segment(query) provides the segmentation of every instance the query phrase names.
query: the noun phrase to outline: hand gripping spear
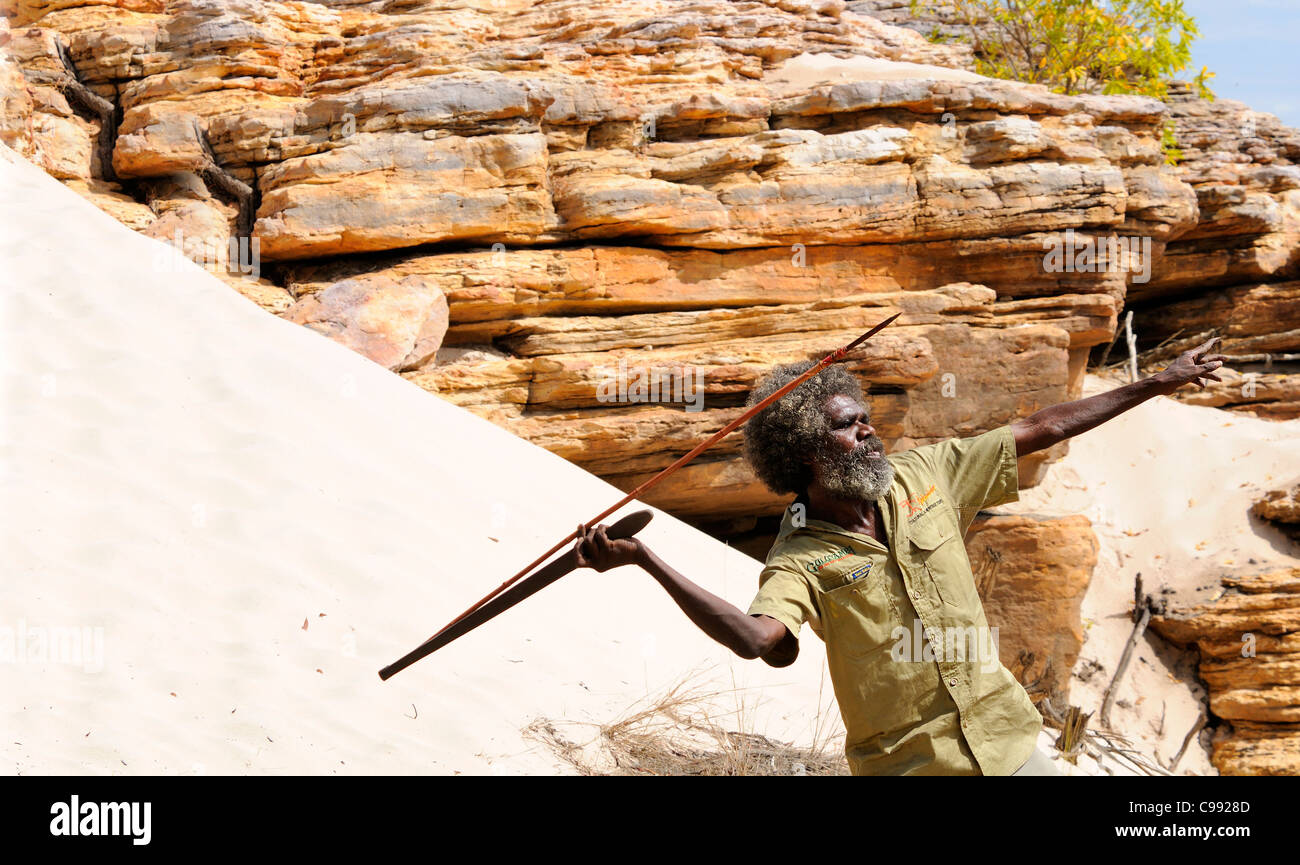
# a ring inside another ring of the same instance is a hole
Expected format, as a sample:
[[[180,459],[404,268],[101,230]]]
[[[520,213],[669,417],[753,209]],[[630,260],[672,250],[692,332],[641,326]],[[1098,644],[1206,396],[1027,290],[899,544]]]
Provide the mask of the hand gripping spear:
[[[417,661],[503,612],[576,568],[576,557],[572,550],[555,560],[521,583],[523,577],[579,535],[575,530],[516,574],[472,606],[411,652],[379,671],[380,679],[386,680]],[[644,482],[583,526],[585,531],[652,488],[771,404],[846,355],[899,317],[900,312],[883,321],[858,338],[828,355],[807,371],[743,413],[712,436],[653,477]],[[650,522],[651,511],[639,511],[623,518],[610,527],[606,535],[611,540],[633,536]]]

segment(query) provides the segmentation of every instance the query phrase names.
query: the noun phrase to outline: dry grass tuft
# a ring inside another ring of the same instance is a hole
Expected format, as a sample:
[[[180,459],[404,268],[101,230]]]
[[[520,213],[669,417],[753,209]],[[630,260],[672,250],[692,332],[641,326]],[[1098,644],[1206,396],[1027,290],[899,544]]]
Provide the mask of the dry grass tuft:
[[[823,711],[820,705],[812,746],[803,749],[750,731],[751,713],[742,702],[732,712],[720,709],[721,697],[740,694],[737,689],[713,690],[691,682],[697,675],[692,672],[658,695],[651,695],[606,725],[538,719],[524,729],[524,735],[548,746],[582,775],[706,775],[710,776],[763,775],[848,775],[848,767],[841,750],[831,747],[838,737],[827,735],[837,713]],[[595,727],[595,735],[578,742],[561,734],[558,725]]]
[[[1085,753],[1093,758],[1100,769],[1110,775],[1116,774],[1104,761],[1108,758],[1127,771],[1149,776],[1169,776],[1171,772],[1137,749],[1131,740],[1114,732],[1089,729],[1088,724],[1093,713],[1084,713],[1079,707],[1069,706],[1063,716],[1056,713],[1050,701],[1046,700],[1038,706],[1043,711],[1045,724],[1062,731],[1054,745],[1071,764],[1077,764],[1078,755]]]

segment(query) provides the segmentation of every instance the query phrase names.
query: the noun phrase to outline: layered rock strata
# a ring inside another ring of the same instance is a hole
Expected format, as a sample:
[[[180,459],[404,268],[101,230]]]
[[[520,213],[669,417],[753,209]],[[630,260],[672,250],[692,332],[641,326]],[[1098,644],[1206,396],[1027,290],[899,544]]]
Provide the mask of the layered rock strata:
[[[1251,514],[1275,525],[1294,540],[1300,541],[1300,485],[1288,490],[1275,490],[1268,493],[1251,507]]]
[[[1168,120],[1178,152],[1176,175],[1196,192],[1198,224],[1162,249],[1153,249],[1151,266],[1129,285],[1128,304],[1135,312],[1135,328],[1141,349],[1167,348],[1142,359],[1157,369],[1177,352],[1216,336],[1222,338],[1232,380],[1200,392],[1184,391],[1177,398],[1274,419],[1300,418],[1300,333],[1296,281],[1300,276],[1300,132],[1236,100],[1202,100],[1183,82],[1170,82]],[[917,32],[959,50],[972,44],[972,23],[951,3],[925,3],[913,10],[911,0],[851,0],[847,8]]]
[[[137,228],[198,255],[244,244],[260,265],[245,273],[226,262],[219,275],[264,307],[340,341],[423,386],[630,489],[734,417],[757,376],[771,364],[820,356],[895,311],[904,316],[852,363],[870,389],[881,434],[894,449],[979,432],[1077,394],[1090,349],[1108,342],[1140,269],[1205,225],[1197,190],[1165,164],[1159,132],[1169,109],[1155,100],[1058,94],[969,74],[969,52],[887,24],[837,0],[748,2],[502,0],[493,4],[215,0],[63,3],[26,0],[10,3],[11,36],[0,78],[14,113],[0,132]],[[777,514],[783,503],[759,486],[729,442],[654,491],[651,501],[699,521]],[[110,160],[94,159],[103,125],[51,96],[50,75],[63,75],[116,108]],[[619,384],[638,374],[677,385],[650,400]],[[1115,248],[1124,248],[1103,266],[1074,267],[1076,248]],[[1021,483],[1032,484],[1058,449],[1024,462]]]
[[[1153,617],[1150,624],[1165,638],[1183,645],[1195,644],[1201,653],[1200,675],[1210,690],[1210,713],[1224,722],[1213,737],[1212,760],[1222,775],[1293,775],[1300,771],[1300,751],[1297,747],[1297,731],[1300,727],[1300,569],[1294,568],[1257,575],[1222,579],[1222,587],[1209,598],[1169,609],[1165,615]]]
[[[1282,420],[1300,415],[1300,131],[1283,126],[1274,116],[1254,111],[1242,103],[1224,99],[1213,102],[1197,99],[1182,85],[1173,86],[1169,105],[1182,158],[1178,175],[1196,191],[1199,215],[1198,226],[1167,246],[1148,283],[1131,285],[1129,296],[1140,346],[1168,345],[1164,354],[1211,336],[1219,337],[1235,378],[1201,392],[1179,394],[1187,402],[1220,406]]]

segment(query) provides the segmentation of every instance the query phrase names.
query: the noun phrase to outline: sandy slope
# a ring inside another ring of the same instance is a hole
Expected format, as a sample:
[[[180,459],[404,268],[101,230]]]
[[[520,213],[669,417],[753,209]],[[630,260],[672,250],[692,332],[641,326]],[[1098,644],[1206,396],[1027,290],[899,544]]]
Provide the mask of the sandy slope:
[[[551,772],[558,762],[518,732],[534,716],[603,720],[698,665],[717,664],[715,679],[752,688],[760,731],[801,741],[810,737],[823,656],[811,640],[797,665],[784,671],[735,660],[692,627],[657,585],[637,569],[572,575],[486,627],[383,684],[375,673],[620,493],[599,479],[449,404],[321,336],[267,314],[222,283],[120,224],[5,148],[0,154],[0,352],[0,521],[5,559],[0,589],[0,646],[27,650],[0,665],[0,771],[30,773]],[[751,598],[760,565],[662,513],[643,535],[668,559],[739,605]],[[85,656],[38,646],[36,636],[89,628]]]
[[[1085,641],[1071,688],[1072,702],[1089,711],[1099,709],[1132,626],[1134,575],[1142,572],[1145,592],[1187,600],[1218,588],[1220,575],[1254,573],[1300,565],[1300,550],[1279,531],[1249,516],[1248,507],[1266,491],[1300,482],[1300,421],[1271,422],[1158,397],[1071,441],[1068,457],[1052,466],[1040,486],[1023,491],[1019,502],[998,511],[1051,514],[1082,513],[1091,519],[1100,543],[1099,561],[1083,606]],[[1111,726],[1138,741],[1142,750],[1168,760],[1177,752],[1197,716],[1205,691],[1196,678],[1195,652],[1181,653],[1150,632],[1141,644],[1118,691]],[[1178,766],[1178,772],[1214,773],[1203,750],[1193,745]],[[1106,380],[1089,375],[1085,396],[1123,384],[1126,379]]]

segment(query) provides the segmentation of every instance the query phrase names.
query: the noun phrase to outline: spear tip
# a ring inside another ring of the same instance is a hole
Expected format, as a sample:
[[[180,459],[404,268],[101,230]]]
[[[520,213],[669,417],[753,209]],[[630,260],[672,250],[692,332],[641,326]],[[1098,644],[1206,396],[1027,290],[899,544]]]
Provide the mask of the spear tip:
[[[901,311],[884,320],[856,339],[844,348],[845,353],[849,352],[883,329],[902,315]]]

